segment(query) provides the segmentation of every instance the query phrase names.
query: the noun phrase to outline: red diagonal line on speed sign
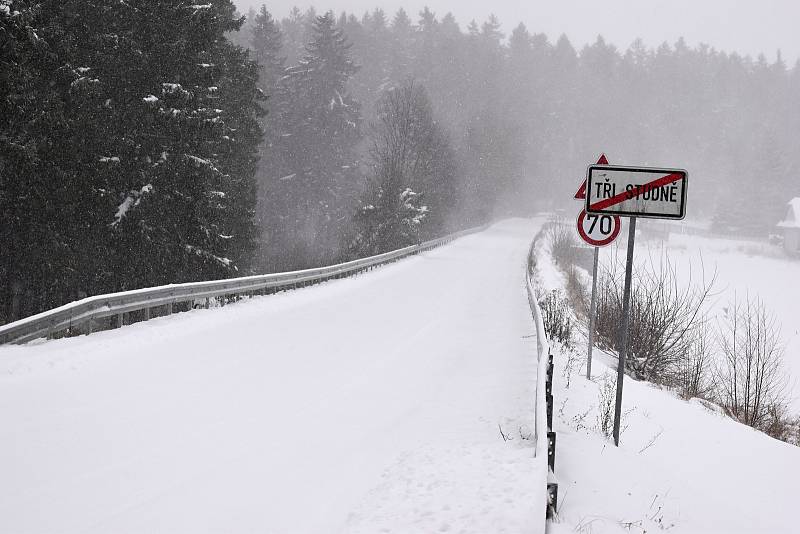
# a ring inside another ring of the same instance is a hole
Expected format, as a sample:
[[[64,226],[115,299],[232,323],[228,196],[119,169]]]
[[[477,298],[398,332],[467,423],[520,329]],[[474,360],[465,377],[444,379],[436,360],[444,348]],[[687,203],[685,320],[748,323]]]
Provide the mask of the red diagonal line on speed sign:
[[[589,206],[589,210],[598,211],[637,197],[644,192],[644,189],[653,189],[674,183],[684,178],[684,173],[673,173],[642,185],[637,188],[630,191],[626,191],[615,196],[598,202]],[[634,196],[629,198],[629,194]]]

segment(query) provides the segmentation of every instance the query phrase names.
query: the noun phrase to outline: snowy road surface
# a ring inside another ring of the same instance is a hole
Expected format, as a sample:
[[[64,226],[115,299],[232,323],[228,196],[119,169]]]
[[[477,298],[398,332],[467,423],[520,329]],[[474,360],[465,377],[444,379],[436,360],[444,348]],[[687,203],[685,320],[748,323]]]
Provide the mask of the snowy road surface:
[[[536,532],[544,511],[533,505],[545,488],[532,460],[534,442],[521,438],[532,430],[536,350],[523,280],[526,250],[541,221],[507,221],[441,248],[358,277],[214,310],[199,310],[90,336],[0,349],[0,533],[157,533],[510,532]],[[503,442],[497,425],[513,439]]]

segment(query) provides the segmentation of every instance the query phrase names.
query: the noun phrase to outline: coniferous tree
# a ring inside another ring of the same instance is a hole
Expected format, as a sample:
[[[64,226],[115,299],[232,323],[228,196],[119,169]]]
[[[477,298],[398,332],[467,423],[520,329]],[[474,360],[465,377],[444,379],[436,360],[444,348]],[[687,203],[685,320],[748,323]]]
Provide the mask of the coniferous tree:
[[[137,251],[129,257],[120,254],[116,273],[123,273],[123,282],[128,288],[159,283],[217,278],[233,275],[246,265],[253,238],[255,150],[261,138],[255,115],[259,113],[256,67],[247,55],[224,38],[225,33],[239,29],[244,19],[236,19],[233,5],[227,0],[207,4],[153,3],[148,10],[138,10],[134,28],[145,27],[160,39],[132,35],[137,53],[136,80],[119,88],[122,94],[108,94],[112,101],[130,102],[134,125],[128,124],[130,141],[119,156],[125,182],[118,192],[119,205],[113,221],[118,249]]]
[[[46,41],[45,23],[40,6],[22,2],[1,2],[0,7],[0,247],[2,251],[0,297],[0,321],[15,319],[58,303],[73,281],[74,275],[55,280],[53,275],[74,258],[72,248],[65,245],[62,234],[68,221],[61,220],[62,212],[53,201],[70,188],[64,186],[60,167],[47,161],[53,151],[48,149],[59,128],[65,123],[62,93],[71,80],[72,71],[61,72],[61,83],[53,83],[58,62]],[[41,291],[42,286],[51,292],[46,298]]]
[[[288,64],[294,64],[302,55],[304,46],[307,41],[307,37],[308,29],[303,14],[298,7],[294,6],[290,11],[289,16],[281,20],[281,27],[284,37],[284,53],[287,59]]]
[[[262,128],[264,132],[264,141],[261,147],[257,173],[258,191],[257,222],[259,226],[258,267],[261,271],[274,271],[282,266],[281,254],[282,249],[276,247],[285,220],[280,217],[292,203],[291,190],[283,186],[281,179],[288,174],[284,157],[282,140],[284,135],[289,135],[286,126],[286,115],[289,103],[288,88],[285,80],[286,74],[285,59],[282,55],[283,44],[283,34],[269,12],[262,6],[256,16],[251,33],[251,46],[256,60],[260,68],[259,86],[267,98],[267,113],[262,119]]]
[[[258,64],[260,68],[259,86],[268,96],[285,73],[286,58],[282,55],[283,41],[283,35],[277,23],[263,4],[254,17],[251,29],[250,42],[253,58]]]
[[[288,69],[287,80],[290,98],[285,118],[287,133],[282,139],[281,149],[285,159],[287,174],[280,179],[292,193],[292,204],[279,207],[284,224],[282,237],[274,246],[283,252],[288,265],[295,267],[316,265],[333,261],[338,253],[344,229],[349,222],[348,214],[352,207],[359,189],[358,180],[359,162],[356,149],[360,139],[360,106],[349,94],[349,82],[358,69],[350,56],[350,46],[342,30],[338,28],[331,12],[317,18],[313,25],[313,35],[299,64]]]
[[[10,233],[5,235],[3,285],[14,303],[13,293],[25,293],[26,308],[9,315],[33,313],[85,295],[165,283],[230,276],[246,265],[253,244],[253,173],[260,132],[254,116],[259,113],[255,67],[246,54],[223,37],[240,26],[231,2],[219,0],[205,5],[147,2],[134,6],[108,0],[41,2],[34,9],[15,1],[11,18],[1,9],[3,39],[13,40],[13,47],[3,47],[3,106],[9,106],[0,124],[0,143],[9,143],[0,156],[0,200],[16,207],[3,211]],[[24,247],[23,235],[37,245]]]

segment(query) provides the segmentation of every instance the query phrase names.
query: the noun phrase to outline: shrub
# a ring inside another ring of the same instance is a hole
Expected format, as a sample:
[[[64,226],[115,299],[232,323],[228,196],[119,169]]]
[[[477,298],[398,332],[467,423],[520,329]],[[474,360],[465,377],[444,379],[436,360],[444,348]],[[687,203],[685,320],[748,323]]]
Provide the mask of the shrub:
[[[600,432],[607,437],[611,437],[613,433],[613,429],[616,399],[616,376],[610,373],[605,373],[599,381],[597,427]]]
[[[549,340],[556,341],[569,348],[572,344],[573,321],[568,302],[559,290],[553,290],[538,302],[542,311],[544,327]]]
[[[578,244],[574,236],[574,231],[570,226],[558,222],[554,222],[549,225],[546,230],[547,242],[550,248],[551,254],[558,267],[565,271],[569,270],[575,263],[576,259],[576,247]]]
[[[710,375],[713,353],[713,342],[706,318],[702,318],[689,333],[689,343],[686,351],[679,360],[672,384],[684,399],[695,398],[708,398],[713,396],[713,382]]]
[[[789,397],[787,378],[783,368],[784,349],[780,337],[780,331],[775,316],[767,310],[762,301],[748,296],[744,301],[735,298],[726,309],[724,318],[719,325],[718,336],[721,355],[716,372],[719,401],[740,422],[769,433],[779,434]]]
[[[664,384],[672,384],[680,380],[681,367],[685,365],[686,355],[692,353],[704,307],[713,287],[715,276],[706,284],[704,277],[701,285],[686,287],[680,285],[674,268],[665,257],[658,267],[652,262],[648,268],[637,267],[634,271],[631,290],[626,371],[636,378]],[[623,322],[622,308],[624,279],[624,270],[619,263],[614,263],[599,272],[596,317],[597,341],[603,348],[619,353],[620,347],[620,326]]]

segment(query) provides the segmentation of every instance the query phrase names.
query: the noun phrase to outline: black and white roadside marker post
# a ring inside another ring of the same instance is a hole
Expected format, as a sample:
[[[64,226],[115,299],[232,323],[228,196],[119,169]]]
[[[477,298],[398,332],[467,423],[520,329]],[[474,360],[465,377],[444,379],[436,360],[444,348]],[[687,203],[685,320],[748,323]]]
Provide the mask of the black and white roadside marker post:
[[[585,208],[587,215],[599,215],[623,216],[630,218],[623,299],[623,319],[619,336],[619,357],[617,371],[616,398],[613,433],[614,443],[618,447],[619,441],[625,362],[627,356],[631,286],[637,218],[682,219],[685,217],[688,172],[680,169],[646,168],[615,166],[605,164],[591,165],[587,170]],[[590,335],[594,331],[590,325]]]
[[[591,380],[592,354],[593,350],[595,326],[597,281],[599,258],[599,249],[612,243],[619,235],[621,228],[621,223],[618,216],[602,215],[588,215],[584,209],[579,215],[577,227],[579,236],[588,244],[593,247],[592,294],[589,315],[588,343],[587,356],[586,378]],[[573,198],[583,201],[586,199],[586,181],[585,180]],[[605,154],[601,154],[597,164],[602,165],[607,165],[608,161]]]

